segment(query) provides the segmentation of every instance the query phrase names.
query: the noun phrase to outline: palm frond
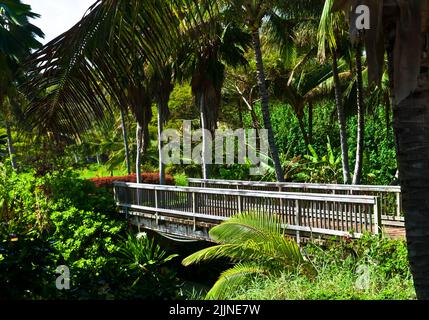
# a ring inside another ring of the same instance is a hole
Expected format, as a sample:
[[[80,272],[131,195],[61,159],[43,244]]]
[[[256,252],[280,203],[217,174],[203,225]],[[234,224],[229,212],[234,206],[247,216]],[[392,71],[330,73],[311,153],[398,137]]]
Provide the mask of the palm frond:
[[[230,294],[243,287],[248,284],[252,277],[261,276],[268,274],[267,270],[260,266],[250,263],[244,263],[242,264],[238,264],[232,268],[225,271],[221,275],[217,281],[211,289],[207,294],[206,299],[209,300],[219,300],[224,299]]]
[[[277,235],[281,234],[280,220],[275,216],[262,213],[247,212],[234,216],[228,220],[210,230],[210,235],[213,239],[215,241],[219,243],[228,243],[239,244],[251,240],[257,242],[263,242],[268,240]]]

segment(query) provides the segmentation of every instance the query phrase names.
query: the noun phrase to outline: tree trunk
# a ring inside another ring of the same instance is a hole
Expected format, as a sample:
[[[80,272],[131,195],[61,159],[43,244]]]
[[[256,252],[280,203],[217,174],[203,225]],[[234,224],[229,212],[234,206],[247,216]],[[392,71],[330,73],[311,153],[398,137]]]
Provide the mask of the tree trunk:
[[[309,144],[313,144],[313,105],[311,102],[308,107],[308,128],[309,126],[308,132],[308,136]]]
[[[202,152],[201,166],[202,168],[202,177],[204,180],[209,179],[209,170],[207,162],[206,164],[207,148],[207,125],[205,120],[204,113],[205,112],[201,111],[200,114],[200,118],[202,133],[202,145],[203,143]],[[200,102],[199,110],[203,110],[204,110],[204,96],[205,95],[201,94],[199,104]]]
[[[257,69],[258,83],[260,91],[261,99],[261,105],[265,129],[268,131],[268,141],[270,148],[276,174],[277,180],[280,182],[284,182],[284,174],[280,162],[278,149],[275,143],[275,139],[271,123],[268,92],[267,90],[265,72],[263,63],[261,47],[259,29],[253,32],[253,43],[255,54],[256,63]]]
[[[350,170],[349,163],[348,150],[347,131],[346,120],[342,98],[341,87],[338,67],[337,54],[335,50],[332,51],[333,65],[333,70],[335,93],[335,100],[337,111],[340,130],[340,137],[342,160],[343,176],[344,184],[350,184]]]
[[[15,151],[14,144],[12,136],[11,129],[10,125],[8,121],[6,121],[6,125],[7,137],[8,148],[11,164],[13,169],[16,170],[17,170],[17,165],[15,155]]]
[[[164,185],[166,184],[165,173],[165,167],[162,149],[163,147],[162,138],[162,134],[164,125],[163,116],[162,111],[163,113],[163,107],[158,102],[158,141],[159,161],[159,181],[160,185]]]
[[[137,123],[136,138],[137,147],[136,156],[136,181],[137,183],[141,183],[141,161],[143,150],[143,129],[139,123]]]
[[[303,116],[301,116],[297,115],[297,117],[300,129],[304,139],[304,141],[306,145],[307,151],[310,144],[309,138],[307,132],[304,121]]]
[[[121,124],[123,135],[123,141],[124,145],[126,162],[127,170],[128,175],[132,174],[131,173],[130,150],[129,152],[129,148],[128,137],[125,119],[125,114],[121,107],[120,111],[121,115]]]
[[[397,137],[399,176],[402,190],[409,257],[418,299],[429,299],[429,192],[429,78],[427,70],[429,63],[424,63],[419,76],[417,89],[398,105],[394,107],[394,124]]]
[[[356,185],[361,184],[363,161],[363,157],[365,129],[365,117],[364,94],[363,89],[362,66],[362,45],[360,40],[356,50],[357,83],[357,105],[358,113],[357,136],[357,141],[356,158],[354,174],[353,179],[353,184]]]

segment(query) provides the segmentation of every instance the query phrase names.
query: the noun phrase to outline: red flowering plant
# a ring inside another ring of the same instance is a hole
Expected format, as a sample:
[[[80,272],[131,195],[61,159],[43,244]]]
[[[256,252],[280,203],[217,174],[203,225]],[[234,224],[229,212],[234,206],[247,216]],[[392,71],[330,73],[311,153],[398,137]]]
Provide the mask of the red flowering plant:
[[[136,174],[130,174],[132,175],[124,176],[108,177],[96,178],[88,179],[95,183],[97,188],[112,188],[115,181],[124,182],[136,183]],[[142,173],[141,178],[142,183],[147,184],[160,184],[159,177],[159,173]],[[174,185],[174,178],[168,174],[166,177],[166,185]]]

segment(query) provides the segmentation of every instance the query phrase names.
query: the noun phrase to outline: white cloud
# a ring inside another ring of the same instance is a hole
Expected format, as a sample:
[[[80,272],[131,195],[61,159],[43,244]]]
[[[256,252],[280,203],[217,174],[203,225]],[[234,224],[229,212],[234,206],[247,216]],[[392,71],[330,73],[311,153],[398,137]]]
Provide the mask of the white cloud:
[[[45,39],[41,42],[45,43],[53,39],[57,36],[69,29],[81,19],[86,11],[96,0],[23,0],[23,2],[32,6],[32,11],[41,15],[42,17],[31,22],[38,26],[45,34]]]

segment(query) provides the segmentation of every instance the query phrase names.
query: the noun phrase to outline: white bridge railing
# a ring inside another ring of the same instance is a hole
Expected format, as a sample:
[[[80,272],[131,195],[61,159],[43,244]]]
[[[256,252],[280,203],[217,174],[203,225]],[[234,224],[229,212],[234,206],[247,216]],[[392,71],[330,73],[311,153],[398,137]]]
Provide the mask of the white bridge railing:
[[[115,198],[118,206],[130,215],[148,214],[157,222],[164,216],[189,220],[194,224],[194,229],[197,228],[199,222],[219,223],[241,212],[259,212],[278,217],[286,229],[296,232],[298,237],[303,233],[325,235],[359,237],[366,232],[377,233],[381,232],[381,212],[378,197],[357,195],[333,195],[310,193],[293,193],[209,188],[164,186],[116,182],[114,186]]]
[[[283,183],[273,182],[261,182],[247,181],[203,179],[188,179],[189,185],[192,187],[215,188],[226,189],[281,192],[293,192],[341,195],[361,195],[378,197],[379,201],[383,225],[403,226],[404,220],[402,210],[402,199],[400,186],[383,186],[361,185],[322,184],[300,183],[293,183],[287,182]]]

